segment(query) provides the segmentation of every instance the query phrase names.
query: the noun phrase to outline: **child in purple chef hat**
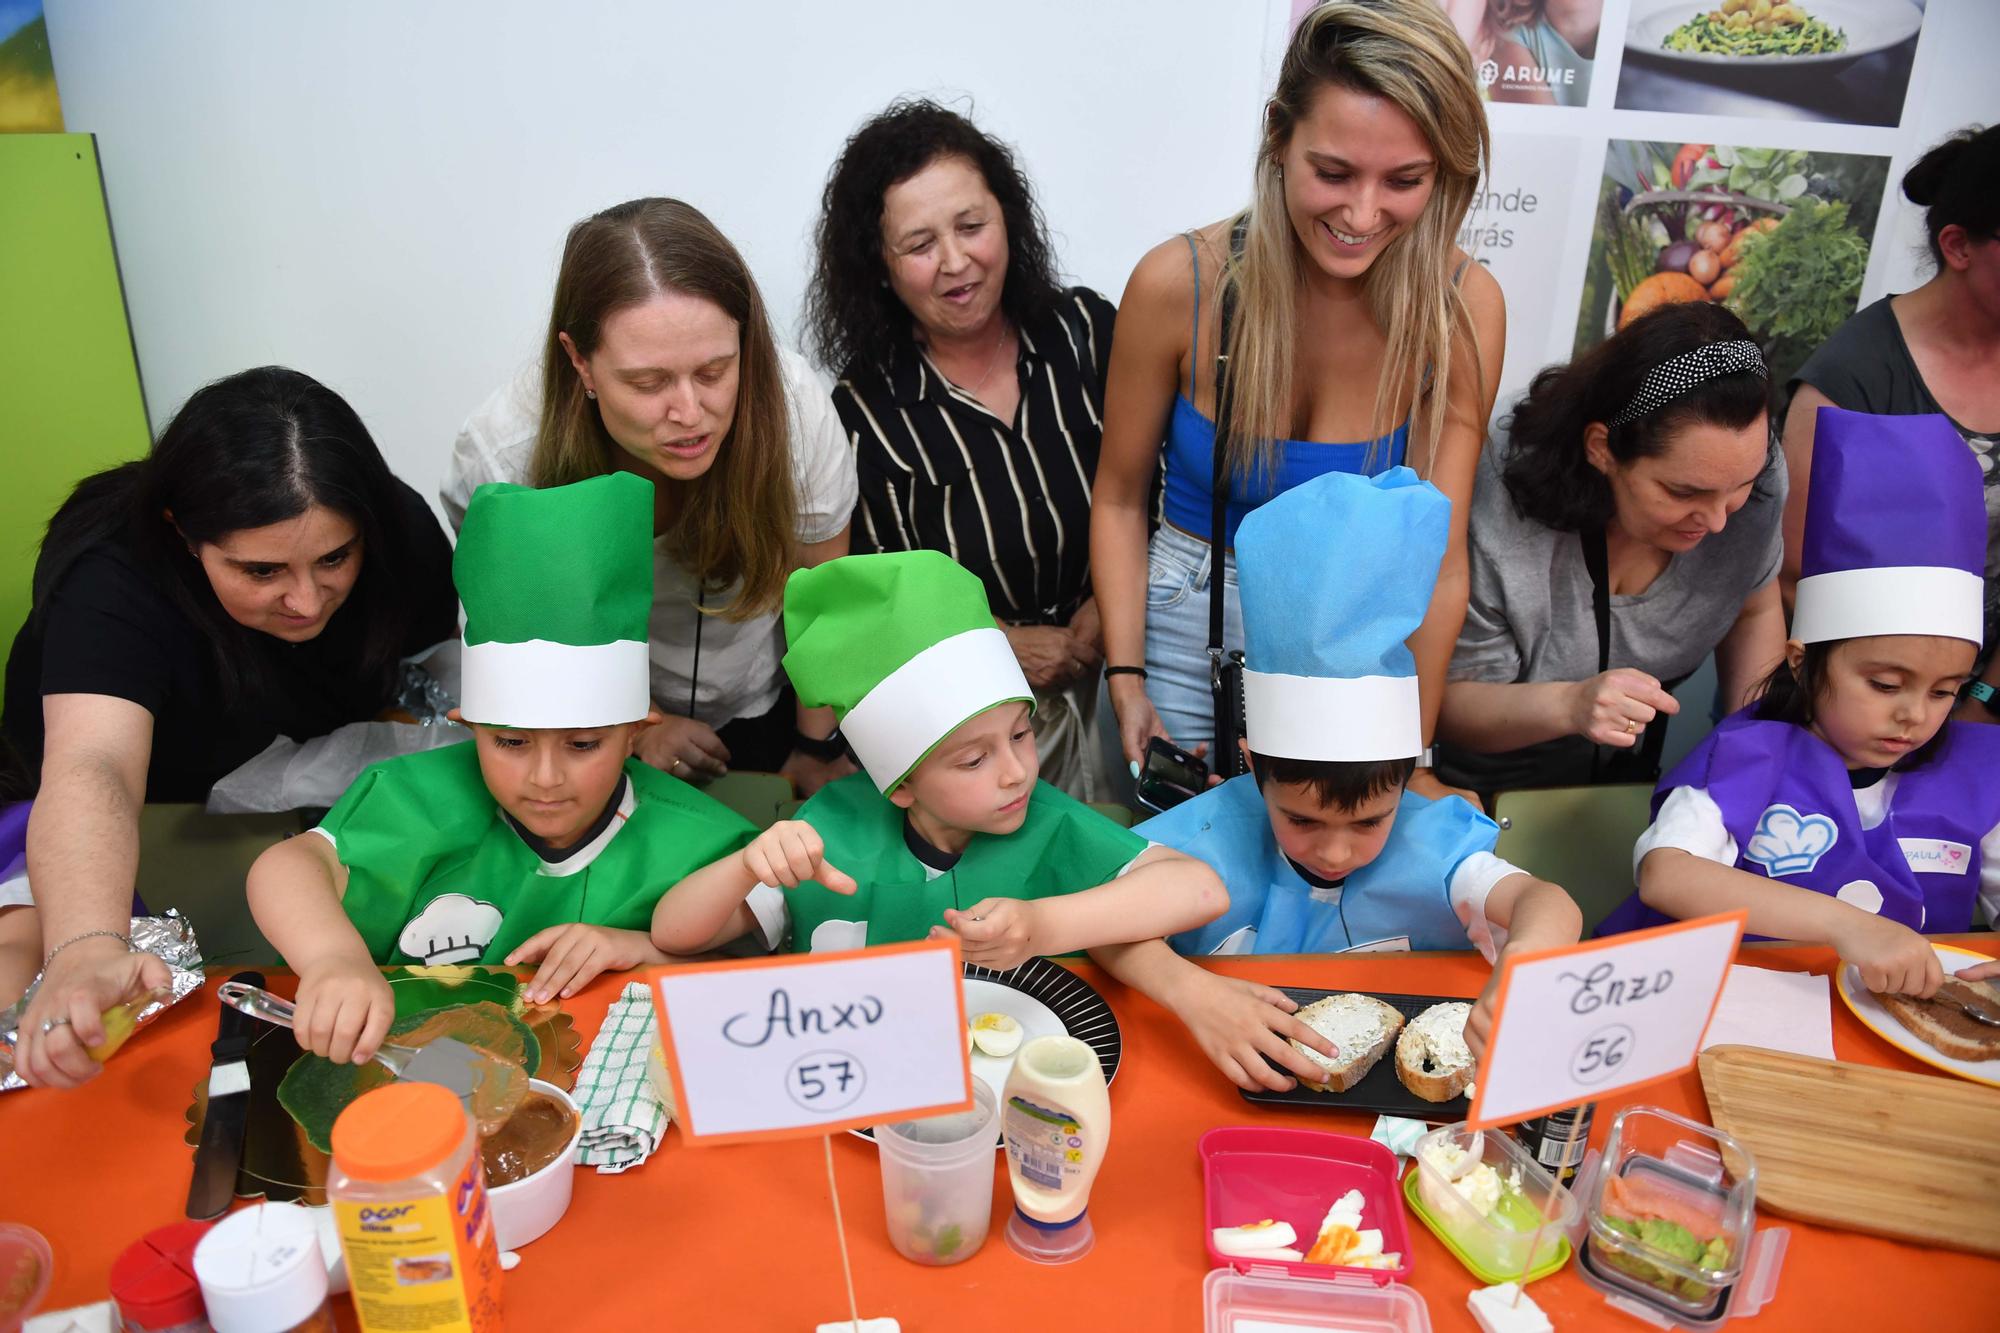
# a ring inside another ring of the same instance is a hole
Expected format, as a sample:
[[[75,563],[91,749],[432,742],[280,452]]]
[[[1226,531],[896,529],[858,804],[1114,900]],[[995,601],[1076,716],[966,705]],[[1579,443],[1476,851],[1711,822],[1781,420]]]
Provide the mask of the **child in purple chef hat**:
[[[1746,907],[1750,934],[1831,944],[1873,990],[1929,997],[1943,980],[1942,966],[1923,934],[1970,930],[1975,900],[2000,907],[2000,726],[1946,720],[1981,648],[1986,523],[1979,466],[1945,416],[1876,416],[1823,406],[1817,420],[1802,559],[1790,640],[1760,699],[1728,718],[1657,786],[1653,823],[1634,848],[1638,891],[1599,928],[1606,933]],[[1997,962],[1959,973],[1968,979],[2000,974]]]

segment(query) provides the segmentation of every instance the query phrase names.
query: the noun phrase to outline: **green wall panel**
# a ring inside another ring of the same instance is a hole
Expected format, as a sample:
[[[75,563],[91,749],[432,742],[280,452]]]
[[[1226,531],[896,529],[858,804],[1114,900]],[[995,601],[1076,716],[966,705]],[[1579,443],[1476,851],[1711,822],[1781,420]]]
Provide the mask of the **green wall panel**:
[[[94,139],[87,134],[0,134],[0,662],[28,611],[33,563],[49,517],[79,479],[113,464],[139,456],[149,448],[148,423],[113,245]]]

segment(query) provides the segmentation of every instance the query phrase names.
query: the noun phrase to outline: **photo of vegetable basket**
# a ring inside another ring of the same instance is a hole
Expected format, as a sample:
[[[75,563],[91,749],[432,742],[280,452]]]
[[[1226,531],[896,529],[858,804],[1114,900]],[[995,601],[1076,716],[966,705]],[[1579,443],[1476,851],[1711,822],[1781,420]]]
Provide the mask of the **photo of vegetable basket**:
[[[1576,350],[1582,351],[1660,305],[1697,300],[1721,301],[1746,322],[1765,346],[1777,395],[1804,359],[1856,309],[1886,178],[1885,158],[1711,145],[1613,141],[1609,149],[1577,329]]]

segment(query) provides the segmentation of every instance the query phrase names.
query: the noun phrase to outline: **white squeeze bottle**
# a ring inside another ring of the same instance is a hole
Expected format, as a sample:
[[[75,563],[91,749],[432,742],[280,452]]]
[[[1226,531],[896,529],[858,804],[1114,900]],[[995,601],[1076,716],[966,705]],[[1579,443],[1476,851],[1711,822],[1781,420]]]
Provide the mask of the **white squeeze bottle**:
[[[1084,1256],[1094,1244],[1094,1232],[1086,1210],[1089,1192],[1109,1142],[1110,1116],[1106,1081],[1096,1053],[1086,1043],[1068,1036],[1042,1036],[1022,1044],[1004,1089],[1001,1119],[1016,1206],[1004,1233],[1011,1248],[1028,1259],[1047,1264],[1069,1263]]]

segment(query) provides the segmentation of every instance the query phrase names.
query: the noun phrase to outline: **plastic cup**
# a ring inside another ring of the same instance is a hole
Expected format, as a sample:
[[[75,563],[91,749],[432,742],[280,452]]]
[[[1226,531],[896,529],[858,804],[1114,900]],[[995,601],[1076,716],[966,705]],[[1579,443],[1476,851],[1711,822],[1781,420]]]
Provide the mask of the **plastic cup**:
[[[874,1127],[881,1158],[885,1211],[890,1242],[903,1257],[925,1265],[948,1265],[967,1259],[981,1247],[988,1233],[997,1156],[997,1099],[983,1080],[973,1080],[974,1105],[969,1111]]]

